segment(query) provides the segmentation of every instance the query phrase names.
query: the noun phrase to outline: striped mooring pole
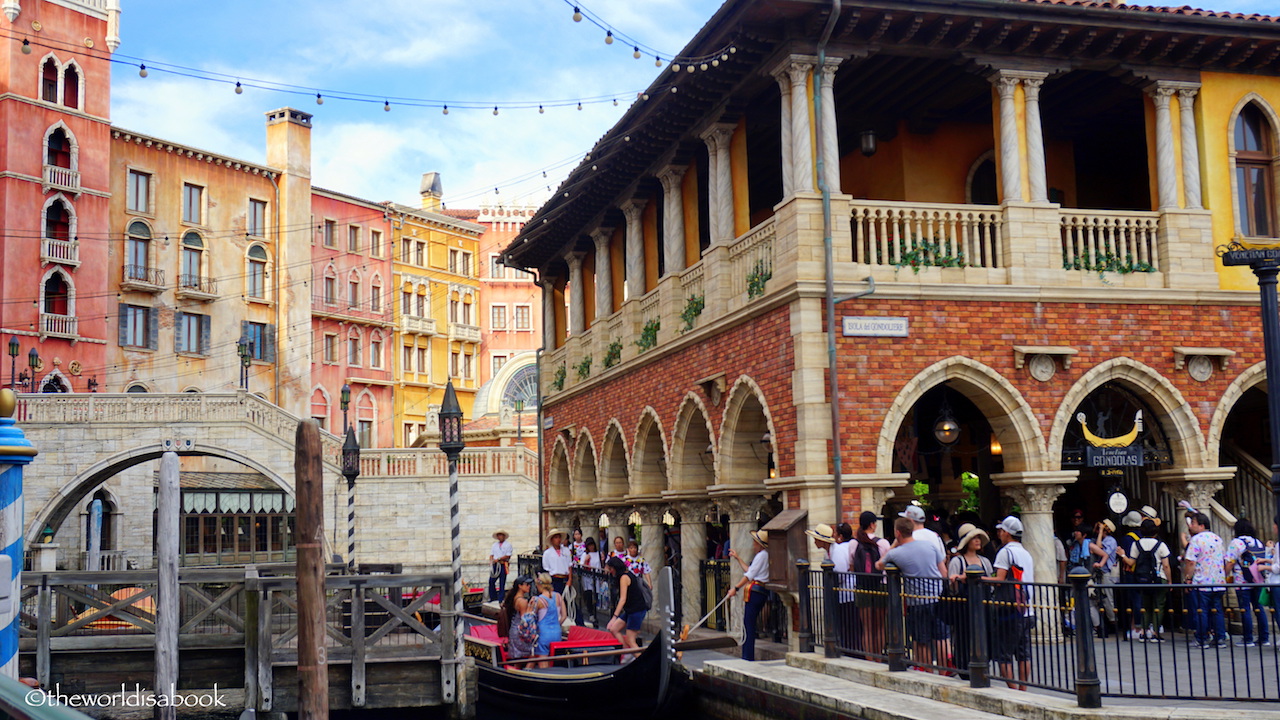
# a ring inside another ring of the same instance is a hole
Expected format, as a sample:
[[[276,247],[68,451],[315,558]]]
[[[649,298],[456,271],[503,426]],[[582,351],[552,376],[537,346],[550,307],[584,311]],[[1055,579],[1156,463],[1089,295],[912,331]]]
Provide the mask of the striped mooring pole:
[[[17,397],[12,389],[0,389],[0,550],[9,560],[8,578],[0,578],[0,582],[11,583],[8,606],[0,607],[0,673],[16,680],[18,676],[19,598],[18,576],[23,566],[24,547],[23,528],[23,475],[25,466],[33,460],[38,451],[15,424],[14,416],[17,406]]]
[[[448,457],[449,481],[451,561],[452,575],[453,634],[454,645],[452,661],[446,664],[442,671],[460,673],[460,664],[464,656],[463,623],[463,588],[461,576],[461,539],[458,472],[458,459],[465,446],[462,436],[462,424],[463,416],[452,382],[448,381],[439,414],[441,435],[440,448]],[[446,682],[445,688],[446,702],[454,702],[459,690],[456,686],[451,688]]]
[[[348,571],[351,575],[356,573],[356,541],[355,516],[356,479],[360,473],[360,447],[353,428],[348,427],[342,450],[342,473],[346,480],[348,493],[347,498],[347,529],[348,551],[346,558]]]

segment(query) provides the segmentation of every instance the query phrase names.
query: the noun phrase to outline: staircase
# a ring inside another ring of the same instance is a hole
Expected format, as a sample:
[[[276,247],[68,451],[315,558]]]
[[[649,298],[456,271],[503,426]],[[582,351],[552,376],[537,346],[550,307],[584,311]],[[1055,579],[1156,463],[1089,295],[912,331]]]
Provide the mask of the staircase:
[[[1254,523],[1260,541],[1275,540],[1271,520],[1275,514],[1275,499],[1270,485],[1271,471],[1265,464],[1230,440],[1224,440],[1221,447],[1220,464],[1224,466],[1234,465],[1238,468],[1236,474],[1214,498],[1235,516],[1248,518]]]

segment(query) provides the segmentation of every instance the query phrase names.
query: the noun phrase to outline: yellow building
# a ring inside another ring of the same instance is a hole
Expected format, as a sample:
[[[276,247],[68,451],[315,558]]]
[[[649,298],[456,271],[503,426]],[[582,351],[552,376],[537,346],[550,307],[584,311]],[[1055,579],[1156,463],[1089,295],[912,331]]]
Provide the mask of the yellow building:
[[[394,251],[394,284],[399,290],[394,309],[397,334],[395,368],[397,380],[394,404],[397,446],[410,446],[418,435],[427,431],[442,400],[446,381],[452,380],[465,416],[470,418],[479,376],[478,364],[481,346],[479,287],[477,268],[478,241],[485,228],[481,225],[457,219],[443,213],[440,179],[436,173],[425,173],[421,188],[422,208],[389,203]]]

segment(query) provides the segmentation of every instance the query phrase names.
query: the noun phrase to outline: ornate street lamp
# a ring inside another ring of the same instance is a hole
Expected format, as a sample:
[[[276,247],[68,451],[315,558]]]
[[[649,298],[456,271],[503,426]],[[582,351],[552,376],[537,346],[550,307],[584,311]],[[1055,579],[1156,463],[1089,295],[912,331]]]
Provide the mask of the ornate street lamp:
[[[31,371],[30,386],[29,392],[36,393],[36,373],[41,364],[41,360],[36,349],[33,347],[28,354],[28,363]]]
[[[353,429],[348,426],[342,450],[342,474],[347,481],[348,499],[348,518],[347,525],[348,547],[347,561],[349,574],[356,574],[355,495],[355,482],[360,473],[360,455],[361,449]]]
[[[953,415],[945,394],[944,393],[938,419],[935,423],[933,431],[936,440],[943,446],[948,449],[958,440],[961,430]]]
[[[515,409],[518,415],[517,422],[517,440],[518,444],[522,444],[522,416],[525,404],[523,399],[517,399],[515,402]]]
[[[97,380],[95,376],[88,378],[87,385],[88,391],[95,394],[99,385]]]
[[[242,389],[248,390],[248,371],[251,364],[252,354],[252,344],[246,335],[242,335],[237,343],[237,353],[240,359],[241,365],[241,372],[240,385]]]
[[[349,384],[344,384],[341,389],[340,400],[340,407],[343,414],[343,424],[344,432],[349,430],[348,421],[348,410],[350,402],[350,398],[351,392]]]
[[[16,357],[20,354],[19,342],[15,336],[11,336],[8,345],[8,354],[11,359],[11,380],[10,385],[16,390]]]
[[[461,547],[458,478],[458,458],[465,446],[462,436],[462,425],[463,415],[451,379],[447,383],[439,416],[440,438],[439,447],[446,454],[448,461],[451,534],[452,587],[454,614],[455,659],[461,661],[463,657],[463,606],[461,572]]]

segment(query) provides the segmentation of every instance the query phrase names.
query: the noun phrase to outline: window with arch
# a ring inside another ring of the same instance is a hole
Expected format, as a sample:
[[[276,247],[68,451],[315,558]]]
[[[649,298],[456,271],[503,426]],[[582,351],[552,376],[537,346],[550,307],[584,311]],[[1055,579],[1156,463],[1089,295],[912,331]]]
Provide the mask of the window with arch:
[[[371,282],[370,299],[370,309],[374,312],[381,312],[382,308],[381,294],[382,290],[381,281],[376,278]]]
[[[382,360],[383,350],[383,339],[380,333],[376,333],[371,336],[369,347],[369,367],[380,370],[383,366]]]
[[[71,315],[72,288],[68,279],[61,270],[55,270],[44,282],[43,286],[42,313],[65,316]]]
[[[72,215],[71,208],[63,198],[57,197],[46,206],[44,224],[44,236],[49,239],[67,241],[71,239]]]
[[[148,393],[149,391],[145,386],[141,384],[136,383],[128,386],[125,393]]]
[[[73,64],[69,63],[64,70],[63,75],[63,89],[62,93],[63,101],[63,105],[70,108],[79,109],[80,89],[80,75],[77,67]]]
[[[347,299],[349,308],[358,308],[360,305],[360,280],[358,274],[352,273],[348,278]]]
[[[1241,110],[1235,124],[1235,167],[1238,205],[1237,209],[1241,234],[1251,237],[1269,237],[1275,234],[1274,226],[1275,212],[1273,189],[1273,128],[1257,105],[1250,103]]]
[[[57,128],[48,134],[46,145],[45,165],[68,169],[73,169],[73,146],[65,129]]]
[[[266,278],[267,256],[265,249],[260,245],[252,245],[247,252],[248,270],[246,278],[247,286],[246,291],[248,296],[252,298],[266,298]]]
[[[48,102],[56,103],[58,96],[58,63],[52,58],[47,58],[42,65],[41,72],[41,99]]]
[[[188,232],[183,237],[180,281],[181,287],[196,288],[200,287],[202,272],[202,260],[204,244],[198,233]]]
[[[125,276],[126,280],[147,280],[148,275],[149,247],[151,239],[151,232],[149,227],[141,221],[133,221],[128,227],[126,241],[126,255]]]
[[[354,367],[359,367],[362,365],[361,358],[361,339],[359,335],[354,332],[348,336],[348,353],[347,364]]]

